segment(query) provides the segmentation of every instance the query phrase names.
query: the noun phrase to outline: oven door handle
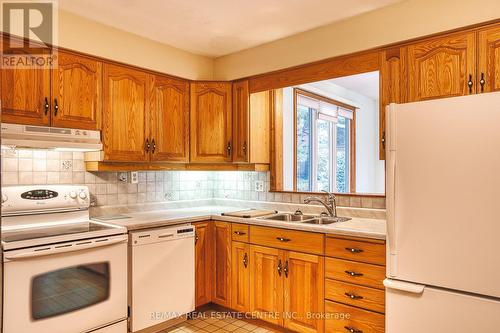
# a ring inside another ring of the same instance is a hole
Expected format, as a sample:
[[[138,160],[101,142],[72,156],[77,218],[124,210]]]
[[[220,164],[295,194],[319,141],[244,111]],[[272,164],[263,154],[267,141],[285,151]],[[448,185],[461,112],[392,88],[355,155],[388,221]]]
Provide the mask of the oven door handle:
[[[86,240],[78,241],[70,243],[50,245],[46,247],[40,247],[36,249],[25,252],[21,252],[13,253],[4,252],[4,258],[8,260],[25,259],[36,257],[45,256],[63,253],[78,251],[95,248],[102,247],[124,242],[127,242],[127,235],[116,237],[103,238],[92,240]]]

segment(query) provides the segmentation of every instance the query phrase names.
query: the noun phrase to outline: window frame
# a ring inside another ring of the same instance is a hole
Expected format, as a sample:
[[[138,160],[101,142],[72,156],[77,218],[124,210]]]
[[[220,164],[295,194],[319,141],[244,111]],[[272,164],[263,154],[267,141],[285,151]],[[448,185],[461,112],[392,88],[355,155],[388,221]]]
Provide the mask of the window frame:
[[[350,121],[349,136],[349,193],[356,193],[356,128],[356,107],[300,88],[293,88],[293,131],[294,135],[293,148],[293,191],[297,192],[297,145],[298,141],[297,134],[297,103],[299,95],[321,101],[352,111],[353,117]],[[331,135],[330,139],[332,143],[332,151],[330,157],[330,166],[333,167],[336,165],[336,142],[337,132],[335,128],[336,127],[332,122],[331,127]],[[314,162],[314,157],[317,153],[317,140],[316,136],[317,128],[316,119],[312,119],[311,129],[312,141],[311,139],[312,150],[311,157]],[[317,176],[317,168],[314,164],[311,170],[311,181],[314,183]],[[330,181],[330,187],[333,188],[334,181],[336,174],[331,176]]]

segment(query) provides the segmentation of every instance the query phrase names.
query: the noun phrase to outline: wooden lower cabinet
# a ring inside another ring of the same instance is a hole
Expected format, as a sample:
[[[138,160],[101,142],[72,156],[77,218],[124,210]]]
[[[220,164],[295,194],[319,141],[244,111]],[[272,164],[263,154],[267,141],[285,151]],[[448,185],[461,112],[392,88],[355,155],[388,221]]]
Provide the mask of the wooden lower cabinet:
[[[327,318],[325,321],[325,328],[327,333],[344,333],[348,332],[367,333],[385,333],[385,320],[384,315],[377,313],[350,306],[349,306],[334,302],[326,301],[325,304],[325,310]]]
[[[242,242],[234,241],[232,242],[231,285],[231,309],[241,312],[246,312],[250,311],[250,269],[249,265],[250,245]]]
[[[195,227],[195,306],[197,307],[211,302],[212,298],[212,227],[212,222],[208,221],[193,223]]]
[[[322,317],[324,310],[324,257],[314,255],[295,252],[286,252],[285,256],[284,273],[284,326],[292,331],[312,333],[317,332],[323,332],[324,328]]]
[[[284,251],[272,248],[254,245],[250,245],[250,308],[252,313],[259,319],[278,325],[282,325],[283,299],[283,287],[284,281],[283,279]]]
[[[212,302],[225,307],[231,307],[231,223],[227,222],[215,221],[213,224],[213,253],[214,257],[213,264],[213,281],[214,283],[212,291]]]

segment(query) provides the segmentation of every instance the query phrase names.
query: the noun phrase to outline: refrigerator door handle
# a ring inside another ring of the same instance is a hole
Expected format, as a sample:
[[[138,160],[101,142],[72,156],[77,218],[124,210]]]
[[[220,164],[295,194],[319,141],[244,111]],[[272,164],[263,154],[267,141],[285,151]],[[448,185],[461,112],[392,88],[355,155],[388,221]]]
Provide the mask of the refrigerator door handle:
[[[397,276],[397,249],[396,236],[395,213],[395,204],[396,196],[395,192],[396,172],[397,172],[396,165],[396,113],[396,104],[391,104],[386,107],[387,141],[387,153],[386,184],[386,197],[387,207],[386,211],[387,223],[387,263],[388,261],[387,274],[388,277],[393,277]]]
[[[424,293],[425,285],[418,284],[389,279],[385,279],[383,282],[384,286],[388,289],[399,290],[397,291],[402,291],[414,294],[420,294]]]

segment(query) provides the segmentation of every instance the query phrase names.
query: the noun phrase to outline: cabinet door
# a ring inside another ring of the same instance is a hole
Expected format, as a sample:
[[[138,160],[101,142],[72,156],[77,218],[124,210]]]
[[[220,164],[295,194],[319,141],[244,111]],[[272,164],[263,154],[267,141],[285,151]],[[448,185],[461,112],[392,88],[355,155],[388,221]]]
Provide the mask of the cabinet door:
[[[211,82],[209,83],[195,83],[191,84],[191,122],[191,143],[191,162],[230,162],[232,159],[232,126],[231,87],[230,83]]]
[[[479,85],[478,90],[480,92],[489,92],[500,91],[500,26],[479,31],[479,58],[478,81]]]
[[[250,277],[249,244],[240,242],[232,242],[232,272],[231,287],[232,291],[231,302],[231,309],[241,312],[246,312],[250,311]]]
[[[150,98],[151,102],[151,135],[150,140],[152,141],[151,160],[156,161],[185,162],[189,162],[189,83],[183,80],[151,75],[151,82],[152,89]]]
[[[475,33],[458,34],[422,41],[408,46],[408,87],[409,89],[408,98],[410,102],[415,101],[471,94],[476,92],[476,75],[475,68],[476,64],[475,55],[476,51],[475,46]]]
[[[249,97],[248,80],[240,81],[233,83],[233,129],[234,133],[233,138],[234,153],[233,158],[233,162],[249,162]]]
[[[101,115],[102,109],[102,62],[93,59],[61,51],[58,54],[58,67],[52,71],[52,110],[51,125],[58,127],[77,128],[94,130],[98,128],[98,119]]]
[[[32,125],[49,125],[50,119],[50,69],[16,69],[2,68],[1,73],[1,87],[2,107],[1,122]],[[4,38],[3,43],[4,51],[8,46],[9,40]],[[22,50],[16,52],[24,54]]]
[[[277,325],[282,325],[283,299],[283,267],[284,263],[283,256],[283,251],[273,248],[264,247],[255,245],[250,245],[250,306],[251,312],[259,316],[258,318]]]
[[[298,332],[303,332],[312,333],[324,331],[324,320],[321,319],[321,315],[324,311],[324,258],[319,256],[293,252],[287,252],[285,263],[283,268],[285,277],[284,282],[284,326],[289,329]],[[317,317],[311,316],[311,314],[319,316]]]
[[[103,120],[102,130],[104,150],[104,160],[109,161],[147,161],[149,156],[149,150],[146,133],[149,133],[148,128],[149,118],[148,120],[147,90],[147,74],[143,72],[125,67],[106,64],[104,66],[104,87]]]
[[[192,224],[196,227],[195,235],[195,306],[197,307],[211,302],[212,286],[212,241],[211,222],[198,222]]]
[[[213,223],[214,237],[213,250],[214,266],[213,264],[214,272],[213,276],[214,280],[214,287],[212,293],[212,301],[215,303],[225,307],[231,307],[231,298],[230,300],[231,292],[231,224],[228,222],[221,222],[217,221]]]

